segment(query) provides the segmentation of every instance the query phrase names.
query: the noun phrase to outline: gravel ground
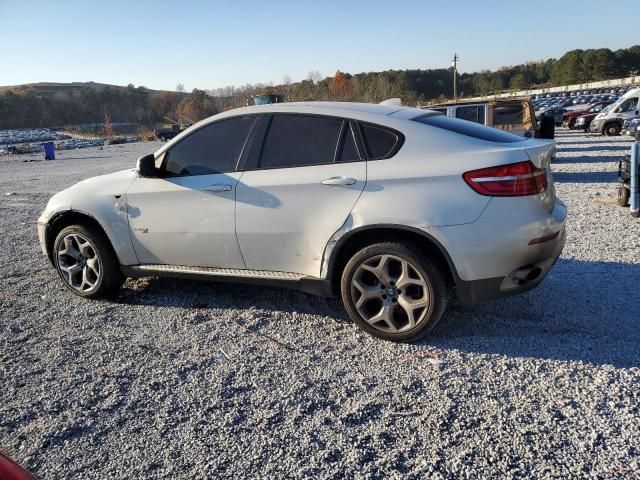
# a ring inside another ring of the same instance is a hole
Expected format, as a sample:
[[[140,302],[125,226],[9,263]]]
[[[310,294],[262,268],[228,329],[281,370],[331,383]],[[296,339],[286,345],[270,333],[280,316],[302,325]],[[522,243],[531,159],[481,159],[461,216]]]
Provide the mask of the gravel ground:
[[[558,194],[569,206],[568,239],[564,254],[542,286],[526,295],[471,307],[453,306],[430,339],[414,345],[396,345],[367,337],[348,321],[338,302],[286,290],[163,279],[129,280],[115,302],[82,300],[66,291],[39,249],[34,222],[51,194],[87,177],[133,166],[137,157],[158,147],[149,143],[60,152],[58,161],[25,163],[14,157],[0,158],[0,252],[0,447],[45,479],[72,478],[346,478],[640,478],[640,350],[638,280],[640,276],[640,224],[626,210],[613,205],[616,161],[631,142],[560,131],[555,175]]]

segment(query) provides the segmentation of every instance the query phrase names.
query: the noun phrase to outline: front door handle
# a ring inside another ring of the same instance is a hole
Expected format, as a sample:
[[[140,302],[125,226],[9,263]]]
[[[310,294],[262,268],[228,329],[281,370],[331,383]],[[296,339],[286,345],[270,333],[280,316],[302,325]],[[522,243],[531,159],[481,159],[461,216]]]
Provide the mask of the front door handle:
[[[356,179],[349,177],[336,176],[324,180],[320,183],[324,184],[322,185],[337,186],[352,185],[356,183]]]
[[[231,191],[232,189],[232,185],[228,184],[214,184],[203,188],[205,189],[204,190],[212,192],[224,192]]]

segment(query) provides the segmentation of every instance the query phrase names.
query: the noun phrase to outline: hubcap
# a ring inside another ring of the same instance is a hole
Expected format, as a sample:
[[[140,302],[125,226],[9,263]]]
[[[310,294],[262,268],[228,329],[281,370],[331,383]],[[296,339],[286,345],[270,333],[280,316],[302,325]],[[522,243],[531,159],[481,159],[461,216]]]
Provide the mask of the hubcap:
[[[360,264],[353,275],[351,282],[351,298],[361,318],[374,328],[384,332],[397,333],[414,328],[427,317],[431,300],[431,294],[427,282],[416,266],[407,260],[397,256],[385,254],[371,257]]]
[[[88,292],[94,289],[100,280],[101,274],[101,267],[100,260],[92,244],[83,236],[77,233],[73,233],[65,236],[59,244],[57,252],[58,267],[64,280],[72,287],[77,290],[83,292]]]

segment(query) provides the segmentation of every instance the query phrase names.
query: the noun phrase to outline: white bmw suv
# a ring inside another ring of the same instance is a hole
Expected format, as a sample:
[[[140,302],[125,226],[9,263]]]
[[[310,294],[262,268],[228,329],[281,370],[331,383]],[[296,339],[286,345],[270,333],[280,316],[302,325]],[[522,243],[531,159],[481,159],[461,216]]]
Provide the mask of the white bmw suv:
[[[565,241],[566,206],[556,198],[550,166],[554,143],[522,138],[508,133],[425,110],[386,105],[311,102],[254,106],[226,112],[197,123],[154,153],[139,159],[137,168],[85,180],[53,196],[38,221],[39,242],[67,287],[81,297],[96,298],[115,293],[126,277],[173,276],[285,286],[325,296],[340,295],[350,317],[365,331],[385,339],[409,342],[425,335],[435,327],[453,294],[464,304],[524,292],[540,284],[560,254]]]

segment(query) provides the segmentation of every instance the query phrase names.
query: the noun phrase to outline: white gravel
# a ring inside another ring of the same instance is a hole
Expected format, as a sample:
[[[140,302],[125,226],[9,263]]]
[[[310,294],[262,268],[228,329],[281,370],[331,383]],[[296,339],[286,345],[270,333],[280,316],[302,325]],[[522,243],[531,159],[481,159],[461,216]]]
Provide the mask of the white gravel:
[[[560,131],[555,165],[557,191],[569,206],[568,239],[564,254],[544,283],[529,294],[477,306],[452,308],[430,339],[415,345],[398,345],[370,338],[348,322],[338,302],[286,290],[163,279],[128,281],[116,302],[82,300],[67,292],[39,250],[34,222],[51,194],[83,178],[133,166],[137,157],[158,147],[143,143],[58,152],[58,161],[23,163],[24,157],[0,157],[0,447],[43,478],[286,478],[640,478],[640,223],[625,210],[605,201],[614,198],[615,162],[631,142]]]

